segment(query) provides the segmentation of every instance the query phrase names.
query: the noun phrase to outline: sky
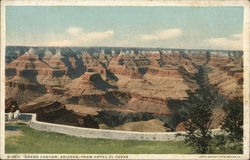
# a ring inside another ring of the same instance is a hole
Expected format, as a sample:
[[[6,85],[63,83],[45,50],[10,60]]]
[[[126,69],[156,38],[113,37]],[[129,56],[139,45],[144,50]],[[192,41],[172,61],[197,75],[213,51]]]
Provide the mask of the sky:
[[[83,47],[90,46],[133,47],[152,47],[175,48],[198,49],[243,49],[243,44],[242,36],[243,28],[243,7],[176,7],[172,6],[154,7],[139,7],[125,6],[119,7],[103,6],[35,6],[8,6],[6,10],[6,45],[33,46],[79,46]]]

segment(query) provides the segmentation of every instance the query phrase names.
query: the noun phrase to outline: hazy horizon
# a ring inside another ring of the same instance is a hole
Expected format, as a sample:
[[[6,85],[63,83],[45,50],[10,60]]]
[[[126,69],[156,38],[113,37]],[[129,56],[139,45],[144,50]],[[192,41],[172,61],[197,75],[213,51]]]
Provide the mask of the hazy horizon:
[[[243,51],[243,49],[217,49],[201,48],[203,49],[199,48],[172,48],[156,47],[141,47],[125,46],[44,46],[28,45],[7,45],[4,47],[23,47],[40,48],[114,48],[118,49],[116,48],[133,49],[157,49],[176,50],[174,49],[179,50],[205,50],[218,51],[216,50],[221,51]]]

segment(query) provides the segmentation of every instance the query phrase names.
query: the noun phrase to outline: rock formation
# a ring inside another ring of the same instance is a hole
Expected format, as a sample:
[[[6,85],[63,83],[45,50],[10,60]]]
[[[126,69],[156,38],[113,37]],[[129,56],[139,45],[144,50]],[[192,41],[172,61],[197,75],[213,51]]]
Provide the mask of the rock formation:
[[[92,128],[99,128],[98,124],[94,120],[91,116],[87,114],[85,115],[81,115],[81,116],[77,114],[72,111],[66,109],[65,105],[62,104],[58,102],[54,102],[52,101],[50,102],[44,102],[40,103],[30,104],[23,106],[22,106],[21,110],[24,112],[32,113],[36,113],[37,115],[37,120],[40,121],[50,122],[53,123],[70,125],[83,127]]]
[[[165,126],[164,122],[161,121],[157,119],[151,119],[153,120],[144,121],[134,122],[130,122],[120,126],[114,127],[110,127],[104,124],[100,124],[100,128],[103,129],[108,129],[117,130],[128,131],[145,132],[163,132],[170,131],[172,130],[166,127]]]
[[[229,57],[224,56],[220,57],[218,56],[215,58],[219,60],[214,62],[210,64],[212,70],[209,74],[208,79],[209,77],[209,82],[217,89],[219,93],[231,99],[237,99],[242,100],[243,98],[243,61],[242,57],[238,58],[235,60],[230,60]]]
[[[119,124],[121,130],[124,126],[137,126],[138,117],[142,116],[141,123],[149,124],[148,120],[163,117],[168,117],[164,125],[168,126],[169,119],[174,116],[179,108],[179,104],[170,104],[170,100],[185,101],[188,97],[187,91],[194,92],[199,86],[194,78],[197,72],[197,65],[205,65],[209,71],[208,76],[209,83],[224,97],[230,99],[238,99],[242,101],[243,97],[243,64],[242,53],[238,51],[221,51],[162,49],[138,48],[127,48],[91,47],[89,48],[79,47],[7,47],[6,52],[6,98],[11,98],[19,104],[25,112],[39,113],[38,120],[47,121],[54,123],[66,124],[78,126],[98,128],[98,124],[102,124],[101,118],[111,121],[108,117],[113,117],[124,124]],[[171,128],[179,131],[183,130],[183,124],[178,124],[172,123]],[[217,113],[224,114],[218,110]]]

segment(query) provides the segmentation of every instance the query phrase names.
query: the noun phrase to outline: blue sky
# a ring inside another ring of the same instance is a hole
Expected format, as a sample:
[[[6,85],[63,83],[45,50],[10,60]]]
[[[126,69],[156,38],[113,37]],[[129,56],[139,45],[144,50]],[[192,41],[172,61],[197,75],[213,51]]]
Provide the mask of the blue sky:
[[[145,47],[187,48],[202,48],[225,49],[242,49],[243,13],[243,7],[124,7],[90,7],[84,6],[80,7],[76,6],[69,7],[57,6],[52,7],[44,6],[8,6],[6,10],[6,41],[7,45],[23,45],[46,46],[112,46]]]

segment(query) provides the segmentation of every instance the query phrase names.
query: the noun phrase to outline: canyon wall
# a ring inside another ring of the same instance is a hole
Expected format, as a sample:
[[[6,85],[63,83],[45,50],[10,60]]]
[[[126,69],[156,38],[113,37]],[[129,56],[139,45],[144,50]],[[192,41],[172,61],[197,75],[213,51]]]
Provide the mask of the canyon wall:
[[[243,62],[241,52],[229,52],[230,54],[221,53],[212,54],[208,51],[202,51],[198,53],[192,50],[188,51],[179,50],[147,49],[133,49],[109,48],[101,49],[97,48],[41,47],[7,47],[6,58],[6,98],[11,98],[17,102],[27,112],[39,113],[38,117],[45,121],[49,121],[62,124],[65,123],[76,126],[86,126],[98,128],[99,126],[94,118],[88,111],[95,110],[97,115],[101,115],[101,111],[107,111],[118,112],[129,119],[130,126],[134,123],[135,119],[131,118],[131,114],[138,118],[137,112],[149,118],[154,119],[158,117],[173,117],[180,106],[177,104],[171,104],[171,100],[180,101],[185,101],[188,97],[188,92],[194,92],[199,86],[193,78],[197,72],[197,65],[205,65],[211,70],[208,74],[209,83],[223,96],[229,99],[243,99]],[[161,119],[165,126],[168,126],[169,119],[165,120]],[[170,129],[175,129],[176,125],[171,125]],[[67,105],[76,106],[68,109]],[[35,106],[40,106],[40,109],[36,109]],[[53,117],[58,117],[54,119],[49,119]],[[183,128],[180,123],[179,128]],[[47,105],[50,109],[46,110]],[[66,121],[67,117],[70,121]],[[146,119],[139,119],[143,121]]]

